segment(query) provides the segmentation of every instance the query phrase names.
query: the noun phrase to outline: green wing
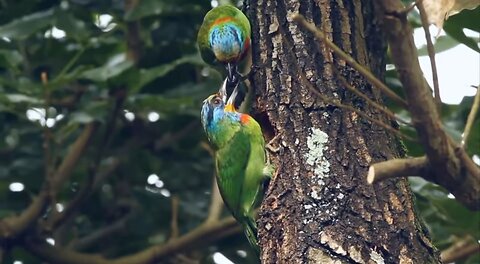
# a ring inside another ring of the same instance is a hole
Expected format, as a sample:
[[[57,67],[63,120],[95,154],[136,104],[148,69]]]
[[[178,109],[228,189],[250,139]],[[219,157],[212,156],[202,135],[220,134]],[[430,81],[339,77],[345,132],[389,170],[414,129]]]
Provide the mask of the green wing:
[[[226,205],[235,217],[242,225],[249,242],[258,254],[259,250],[256,236],[257,232],[257,228],[254,215],[254,210],[261,200],[263,196],[263,190],[265,178],[263,172],[265,165],[264,139],[259,125],[252,117],[248,121],[239,123],[231,122],[229,128],[235,132],[228,142],[221,147],[216,153],[217,182],[224,201]]]
[[[250,156],[251,145],[247,134],[242,130],[238,130],[228,143],[222,148],[217,151],[216,156],[217,178],[217,182],[225,204],[237,219],[244,214],[242,206],[242,193],[244,188],[243,184],[245,179],[245,174]]]
[[[217,175],[218,183],[223,197],[228,208],[234,213],[235,217],[252,217],[253,210],[261,200],[263,195],[263,183],[265,179],[263,172],[265,165],[264,141],[260,127],[256,121],[252,119],[246,124],[242,124],[230,141],[217,151],[216,157]]]
[[[248,164],[245,171],[244,188],[242,195],[243,206],[245,211],[250,217],[253,212],[253,209],[257,207],[263,198],[263,192],[264,182],[266,179],[263,172],[266,162],[264,138],[259,125],[252,117],[246,124],[242,125],[242,131],[249,135],[250,146],[250,152]]]
[[[210,47],[208,40],[208,34],[212,24],[214,20],[209,15],[210,11],[205,17],[203,22],[198,32],[197,39],[197,44],[199,48],[202,59],[207,63],[211,65],[215,65],[215,56],[213,52]]]

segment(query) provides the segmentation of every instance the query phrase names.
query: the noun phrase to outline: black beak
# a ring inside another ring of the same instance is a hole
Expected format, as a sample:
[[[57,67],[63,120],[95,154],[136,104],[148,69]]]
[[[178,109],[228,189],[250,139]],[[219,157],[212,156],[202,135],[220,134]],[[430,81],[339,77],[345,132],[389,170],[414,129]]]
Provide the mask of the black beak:
[[[230,63],[227,63],[226,67],[227,69],[228,77],[228,81],[232,83],[233,83],[235,77],[236,71],[236,67]]]

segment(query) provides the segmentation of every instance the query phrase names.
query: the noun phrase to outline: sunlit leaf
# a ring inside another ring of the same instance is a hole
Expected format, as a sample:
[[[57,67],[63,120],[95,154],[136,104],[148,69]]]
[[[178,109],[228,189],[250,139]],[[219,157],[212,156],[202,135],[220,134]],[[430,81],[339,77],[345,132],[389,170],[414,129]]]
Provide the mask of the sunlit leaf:
[[[187,63],[198,64],[202,64],[201,58],[197,55],[189,55],[180,58],[169,63],[158,66],[153,68],[147,69],[140,69],[140,79],[137,85],[132,88],[132,91],[135,92],[137,91],[147,84],[156,79],[166,75],[180,65]]]
[[[40,30],[45,28],[53,23],[55,18],[54,15],[55,14],[54,9],[47,9],[49,10],[40,11],[36,13],[30,14],[12,21],[10,23],[6,24],[0,26],[0,36],[8,38],[17,39],[21,39],[25,38],[34,33]]]
[[[39,104],[43,101],[40,99],[21,94],[3,94],[5,95],[0,95],[0,101],[2,97],[12,103],[24,103]]]
[[[476,40],[470,37],[466,36],[463,30],[466,28],[479,32],[480,32],[480,23],[477,22],[480,21],[480,8],[476,8],[475,10],[465,10],[458,14],[453,16],[447,20],[443,28],[447,34],[459,42],[464,44],[475,51],[480,52],[480,48],[478,46],[478,39]]]
[[[125,54],[122,54],[112,57],[109,62],[108,62],[103,66],[85,71],[81,76],[81,77],[95,81],[103,82],[108,80],[119,75],[128,69],[133,66],[133,62],[124,58],[126,57],[120,58]]]
[[[447,50],[456,46],[460,43],[451,37],[447,35],[445,36],[441,36],[437,38],[434,45],[435,51],[435,53],[439,53]],[[427,47],[428,46],[424,45],[418,49],[418,55],[421,56],[428,56],[428,52]]]

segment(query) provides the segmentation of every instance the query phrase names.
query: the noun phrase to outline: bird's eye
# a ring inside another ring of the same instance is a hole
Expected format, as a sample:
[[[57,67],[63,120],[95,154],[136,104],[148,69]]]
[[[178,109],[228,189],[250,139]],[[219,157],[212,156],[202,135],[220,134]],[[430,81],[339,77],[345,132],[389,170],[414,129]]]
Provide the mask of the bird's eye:
[[[215,105],[219,105],[221,102],[220,98],[216,98],[213,100],[213,104]]]

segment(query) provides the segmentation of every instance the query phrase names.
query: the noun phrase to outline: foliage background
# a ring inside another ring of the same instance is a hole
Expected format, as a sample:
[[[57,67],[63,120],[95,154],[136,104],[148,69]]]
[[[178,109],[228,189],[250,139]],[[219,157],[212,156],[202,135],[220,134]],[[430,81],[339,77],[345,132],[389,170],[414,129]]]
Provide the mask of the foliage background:
[[[85,124],[98,121],[99,126],[69,180],[62,188],[55,205],[47,210],[64,210],[85,185],[94,170],[98,170],[99,180],[73,217],[54,232],[39,234],[43,238],[58,245],[72,247],[84,252],[100,253],[110,257],[122,256],[168,240],[171,234],[172,209],[178,209],[179,232],[183,234],[200,224],[207,216],[213,176],[213,165],[199,120],[199,111],[202,100],[217,89],[221,81],[220,75],[202,63],[196,48],[196,34],[204,15],[211,7],[211,1],[181,0],[141,0],[133,9],[126,8],[123,0],[44,0],[40,1],[18,0],[0,0],[0,139],[0,217],[5,217],[22,211],[40,190],[45,179],[46,163],[44,145],[48,138],[51,169],[58,166],[73,141],[77,138]],[[470,212],[454,200],[440,187],[413,177],[411,183],[416,196],[419,212],[423,217],[437,247],[446,249],[459,240],[470,237],[475,241],[480,240],[480,214]],[[213,264],[215,252],[220,252],[236,263],[255,263],[243,235],[238,234],[186,253],[185,258]],[[463,32],[464,27],[480,33],[480,8],[451,17],[445,24],[446,36],[436,41],[437,53],[463,43],[478,52],[478,39],[468,38]],[[443,123],[454,137],[459,141],[473,98],[466,96],[460,105],[444,105],[442,113]],[[3,262],[39,263],[36,258],[12,242]],[[466,148],[480,161],[480,120],[478,116]],[[129,24],[138,21],[140,49],[127,46]],[[123,219],[125,223],[121,228],[99,240],[89,241],[90,236]],[[405,142],[409,155],[416,156],[424,153],[418,143]],[[387,73],[387,83],[401,94],[394,70]],[[419,28],[421,20],[414,11],[411,16],[412,24]],[[479,263],[479,255],[470,258],[462,263]],[[48,84],[42,84],[41,77],[42,72],[48,73]],[[406,111],[394,109],[401,118],[408,119]],[[414,135],[414,131],[402,126],[403,133]],[[127,54],[139,54],[137,61]],[[419,54],[426,54],[422,47]]]

